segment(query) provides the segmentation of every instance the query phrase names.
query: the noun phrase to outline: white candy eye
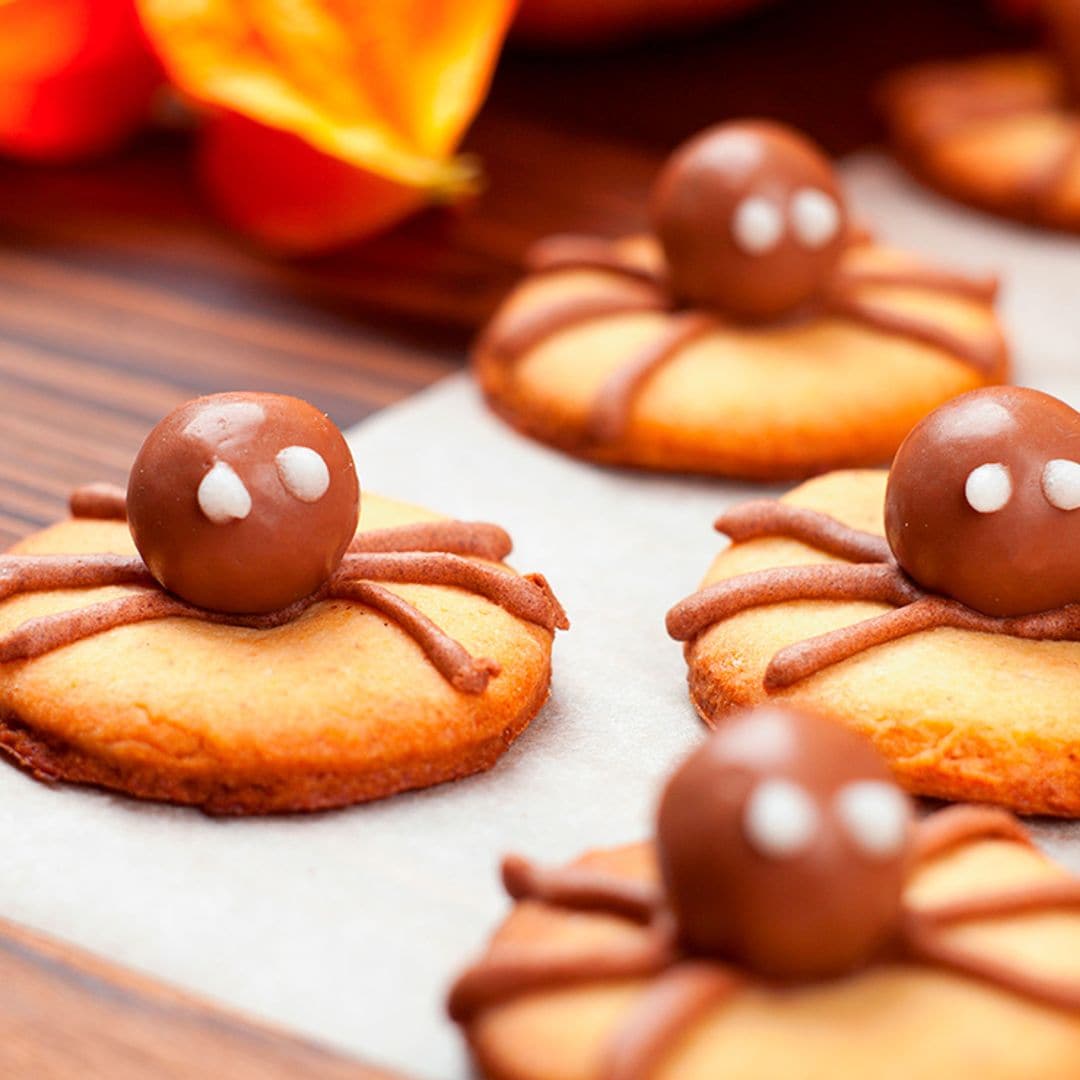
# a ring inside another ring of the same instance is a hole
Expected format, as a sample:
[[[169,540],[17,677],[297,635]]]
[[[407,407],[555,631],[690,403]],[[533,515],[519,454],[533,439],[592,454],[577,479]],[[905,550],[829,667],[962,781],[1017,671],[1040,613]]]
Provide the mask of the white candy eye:
[[[794,195],[791,205],[791,214],[794,234],[807,248],[816,249],[824,247],[834,239],[839,231],[841,220],[840,208],[835,200],[823,191],[815,188],[802,188]]]
[[[784,858],[794,856],[809,846],[819,828],[820,814],[814,799],[800,786],[785,779],[772,779],[761,782],[751,793],[745,806],[743,823],[744,833],[749,844],[761,854],[773,858]]]
[[[197,499],[201,510],[208,519],[215,524],[224,524],[247,517],[252,507],[251,497],[241,479],[229,465],[218,461],[204,476],[197,489]]]
[[[985,514],[1000,511],[1008,502],[1012,494],[1012,484],[1008,467],[999,463],[989,463],[978,466],[969,473],[965,485],[965,496],[968,503],[977,512]]]
[[[1053,459],[1045,465],[1042,476],[1042,488],[1047,501],[1057,509],[1068,511],[1080,508],[1080,463],[1066,459]]]
[[[784,223],[780,210],[774,202],[759,196],[751,196],[739,203],[735,209],[732,221],[733,236],[737,247],[747,255],[762,255],[775,248],[782,238]]]
[[[318,501],[326,492],[330,484],[329,470],[322,456],[312,449],[302,446],[294,445],[285,448],[277,454],[275,460],[279,475],[286,489],[295,497],[304,502],[312,503]]]
[[[847,785],[839,791],[834,800],[835,812],[855,844],[864,854],[876,858],[888,858],[900,853],[905,843],[910,813],[907,799],[894,785],[880,781],[861,781]]]

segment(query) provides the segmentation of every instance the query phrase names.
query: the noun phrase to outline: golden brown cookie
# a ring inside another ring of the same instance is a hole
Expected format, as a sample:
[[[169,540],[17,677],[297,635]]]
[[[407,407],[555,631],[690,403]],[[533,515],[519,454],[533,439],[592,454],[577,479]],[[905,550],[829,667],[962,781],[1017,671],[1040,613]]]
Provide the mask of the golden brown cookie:
[[[1080,230],[1080,110],[1069,93],[1062,68],[1050,54],[1001,55],[921,65],[892,75],[882,87],[881,100],[894,147],[902,161],[929,185],[958,200],[1021,221],[1072,231]]]
[[[478,963],[462,974],[450,994],[450,1013],[462,1026],[482,1075],[500,1080],[765,1080],[851,1077],[948,1079],[974,1067],[994,1080],[1068,1080],[1080,1059],[1080,883],[1035,850],[1015,819],[1001,811],[955,806],[913,825],[911,810],[868,749],[843,743],[858,738],[826,721],[780,708],[737,716],[677,769],[661,798],[655,842],[591,853],[564,868],[547,869],[513,856],[503,863],[504,883],[517,904]]]
[[[769,700],[786,700],[812,708],[871,737],[908,791],[942,798],[996,802],[1024,813],[1080,816],[1080,777],[1074,764],[1080,743],[1080,566],[1073,555],[1080,540],[1080,416],[1063,403],[1029,389],[997,388],[973,392],[937,410],[915,428],[899,451],[892,472],[840,471],[807,482],[778,501],[761,499],[723,513],[716,526],[736,542],[718,555],[699,590],[668,613],[668,632],[685,643],[691,699],[706,722],[718,725],[732,708]]]
[[[587,238],[552,237],[529,253],[530,274],[498,311],[474,350],[474,371],[492,407],[515,428],[566,451],[598,462],[765,479],[800,477],[830,468],[888,461],[910,426],[937,405],[967,390],[1008,378],[1007,348],[994,309],[995,281],[968,279],[873,243],[850,224],[838,182],[828,162],[800,136],[776,125],[747,121],[713,128],[675,153],[656,183],[653,200],[654,234],[612,243]]]
[[[39,778],[94,784],[145,798],[192,804],[214,813],[258,813],[332,808],[456,778],[490,767],[534,716],[548,695],[553,631],[567,620],[541,576],[520,576],[503,563],[511,540],[498,526],[454,521],[377,496],[365,495],[355,537],[357,491],[350,454],[335,457],[336,428],[323,444],[308,415],[287,431],[273,412],[283,400],[291,413],[304,403],[258,395],[219,395],[192,403],[180,429],[165,420],[146,442],[142,463],[163,431],[169,452],[150,470],[133,469],[129,491],[85,488],[72,497],[74,517],[27,538],[0,562],[0,747]],[[162,587],[158,573],[205,598],[228,598],[230,607],[202,607]],[[267,592],[261,577],[271,578],[277,604],[290,584],[300,591],[286,607],[254,608]],[[311,564],[326,564],[312,591]]]

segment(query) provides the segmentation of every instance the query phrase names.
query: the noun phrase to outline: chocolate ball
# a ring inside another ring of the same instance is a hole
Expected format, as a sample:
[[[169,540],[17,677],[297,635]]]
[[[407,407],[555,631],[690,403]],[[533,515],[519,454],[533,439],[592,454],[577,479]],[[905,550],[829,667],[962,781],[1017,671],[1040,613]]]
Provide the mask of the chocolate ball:
[[[191,400],[170,413],[150,433],[136,457],[129,479],[127,497],[129,523],[136,546],[150,571],[162,586],[188,602],[210,610],[234,613],[264,613],[278,610],[315,593],[336,570],[354,534],[358,518],[359,490],[352,456],[340,432],[326,416],[301,399],[268,393],[224,393]]]
[[[982,613],[997,616],[1021,615],[1049,610],[1080,600],[1080,414],[1064,403],[1035,389],[996,387],[970,392],[940,407],[915,426],[900,447],[891,468],[885,500],[885,526],[889,543],[900,567],[922,588],[954,599]]]
[[[651,210],[654,227],[666,255],[670,287],[679,303],[746,320],[772,319],[798,310],[823,292],[845,246],[848,222],[844,199],[832,164],[810,141],[786,126],[764,121],[742,121],[713,126],[676,150],[663,168],[653,189]]]
[[[673,774],[660,801],[657,842],[661,874],[682,945],[691,953],[731,961],[770,979],[808,980],[840,974],[869,962],[898,932],[912,816],[910,801],[894,784],[880,757],[866,740],[834,722],[785,708],[764,707],[732,716]]]

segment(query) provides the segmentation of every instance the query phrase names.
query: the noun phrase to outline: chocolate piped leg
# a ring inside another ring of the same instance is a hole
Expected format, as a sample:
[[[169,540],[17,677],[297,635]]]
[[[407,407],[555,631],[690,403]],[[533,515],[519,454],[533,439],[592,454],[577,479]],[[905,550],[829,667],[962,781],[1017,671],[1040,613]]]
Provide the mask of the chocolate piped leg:
[[[622,917],[641,924],[647,924],[655,917],[660,905],[660,892],[655,885],[579,867],[569,867],[552,869],[542,868],[520,857],[508,856],[502,862],[502,880],[508,894],[516,900],[536,900],[550,905],[577,911],[596,911]]]
[[[847,293],[858,288],[879,286],[919,288],[989,303],[995,299],[1000,287],[1000,282],[996,275],[973,277],[937,268],[917,266],[913,267],[849,268],[840,270],[833,280],[833,291]]]
[[[148,591],[32,619],[0,637],[0,663],[31,659],[118,627],[169,618],[184,618],[212,624],[237,626],[252,629],[270,629],[292,621],[323,596],[320,592],[276,612],[259,615],[241,615],[212,612],[187,604],[164,593]]]
[[[990,985],[1028,1000],[1072,1013],[1080,1012],[1080,979],[1073,981],[1053,978],[1044,974],[1028,973],[1004,960],[978,954],[952,942],[939,929],[937,920],[912,913],[905,921],[904,935],[907,955],[912,959],[926,965],[942,968]],[[1062,906],[1059,902],[1047,907]]]
[[[529,993],[609,980],[641,978],[651,976],[671,965],[678,956],[667,935],[654,933],[642,940],[578,951],[570,955],[545,954],[523,947],[505,947],[464,973],[453,986],[448,1001],[448,1011],[451,1018],[459,1023],[468,1021],[487,1008]]]
[[[91,588],[122,584],[155,585],[154,580],[141,559],[111,554],[94,555],[51,554],[47,555],[0,555],[0,600],[21,593],[67,589]]]
[[[896,610],[794,644],[779,651],[768,665],[764,677],[765,688],[770,691],[782,689],[871,648],[923,631],[941,627],[939,602],[934,599],[921,599]]]
[[[499,665],[493,660],[485,658],[473,658],[462,645],[448,635],[424,614],[398,595],[378,585],[366,581],[338,580],[332,584],[329,594],[331,598],[355,601],[376,610],[392,620],[415,641],[439,673],[458,691],[473,695],[483,693],[490,679],[500,673]]]
[[[1028,832],[1014,815],[998,808],[972,805],[955,805],[934,813],[917,824],[913,838],[912,861],[915,866],[945,854],[964,844],[977,840],[999,839],[1008,840],[1030,846],[1032,842]]]
[[[358,533],[348,547],[349,553],[380,552],[440,552],[474,556],[497,561],[504,559],[512,551],[512,542],[508,533],[499,526],[483,522],[441,521],[437,520],[384,528]]]
[[[715,963],[687,961],[679,964],[657,978],[642,995],[617,1031],[608,1048],[599,1072],[600,1080],[651,1080],[665,1055],[680,1036],[714,1006],[730,996],[741,982],[732,971]]]
[[[666,297],[658,290],[642,283],[629,285],[600,294],[573,296],[525,313],[512,313],[497,320],[485,335],[481,348],[490,350],[505,363],[512,363],[546,340],[565,330],[598,319],[620,315],[663,311],[667,305]]]
[[[602,385],[586,423],[586,436],[591,443],[605,444],[617,441],[625,432],[634,402],[647,381],[661,369],[675,359],[684,348],[713,329],[718,321],[710,315],[691,311],[672,316],[660,337],[646,346],[625,365],[614,372]]]
[[[395,553],[360,553],[346,555],[335,577],[335,582],[350,583],[358,579],[458,587],[479,594],[515,616],[550,630],[564,626],[565,616],[553,601],[550,593],[534,580],[453,554],[433,552],[399,552]]]
[[[903,338],[936,348],[960,360],[985,376],[993,375],[1002,365],[1004,358],[1001,343],[993,338],[975,341],[911,314],[895,311],[865,299],[840,293],[827,297],[825,307],[829,313],[886,334]]]
[[[920,594],[892,564],[814,564],[807,566],[770,568],[741,575],[712,584],[686,598],[669,611],[666,622],[669,635],[676,640],[687,642],[711,626],[745,610],[775,604],[806,600],[862,600],[900,605],[909,603]]]
[[[104,483],[94,483],[78,487],[69,497],[69,507],[72,517],[108,520],[126,520],[126,490],[116,485]]]
[[[1080,909],[1080,880],[1071,878],[1036,882],[1007,891],[969,897],[917,911],[916,917],[940,926],[1010,915],[1052,910]]]
[[[764,537],[782,537],[799,541],[820,551],[858,563],[887,562],[891,560],[890,550],[884,537],[852,528],[821,512],[772,500],[756,500],[730,508],[716,519],[713,527],[737,543]]]
[[[611,242],[597,237],[562,234],[547,237],[533,244],[526,254],[525,267],[530,273],[540,273],[579,269],[609,272],[660,286],[663,276],[655,270],[625,258]]]

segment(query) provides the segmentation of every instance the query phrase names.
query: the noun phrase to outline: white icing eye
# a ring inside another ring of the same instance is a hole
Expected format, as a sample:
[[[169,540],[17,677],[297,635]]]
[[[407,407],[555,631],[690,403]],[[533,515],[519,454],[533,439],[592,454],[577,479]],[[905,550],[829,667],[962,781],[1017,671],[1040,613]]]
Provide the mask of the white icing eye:
[[[834,239],[839,231],[841,220],[840,208],[832,197],[817,188],[802,188],[794,195],[791,205],[791,213],[793,229],[796,236],[806,247],[814,249],[824,247]]]
[[[737,247],[745,253],[752,255],[762,255],[775,248],[782,237],[784,224],[780,210],[774,202],[759,196],[751,196],[739,203],[735,210],[732,221],[733,236]]]
[[[908,803],[902,792],[893,785],[882,781],[861,781],[846,785],[835,797],[834,804],[837,815],[855,844],[866,855],[877,858],[889,858],[899,853],[905,844],[909,815]]]
[[[251,497],[241,479],[229,465],[218,461],[204,476],[197,489],[197,499],[201,510],[208,519],[215,524],[224,524],[247,517],[252,507]]]
[[[302,446],[294,445],[285,448],[277,454],[275,460],[279,475],[286,489],[295,497],[304,502],[312,503],[318,501],[326,492],[330,484],[329,470],[322,456],[312,449]]]
[[[761,782],[751,793],[744,809],[743,829],[747,840],[760,854],[775,858],[791,857],[808,847],[819,827],[820,816],[815,800],[800,786],[785,779],[772,779]]]
[[[1080,463],[1066,459],[1053,459],[1046,464],[1042,476],[1042,488],[1047,501],[1056,508],[1067,511],[1080,508]]]
[[[1012,483],[1008,468],[1001,463],[989,463],[978,466],[969,473],[965,485],[965,496],[968,503],[977,512],[986,514],[1000,511],[1008,502],[1012,494]]]

